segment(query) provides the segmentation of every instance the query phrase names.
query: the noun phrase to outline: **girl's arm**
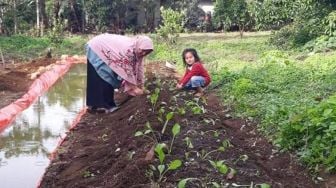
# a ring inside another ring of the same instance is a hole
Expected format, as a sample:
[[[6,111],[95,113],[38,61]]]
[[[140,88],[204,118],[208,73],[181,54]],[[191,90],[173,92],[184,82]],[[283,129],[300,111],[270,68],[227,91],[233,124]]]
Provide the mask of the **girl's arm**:
[[[183,86],[190,80],[192,76],[195,76],[200,75],[200,72],[202,68],[202,65],[199,63],[194,63],[192,67],[192,70],[191,71],[187,71],[184,77],[179,83]]]

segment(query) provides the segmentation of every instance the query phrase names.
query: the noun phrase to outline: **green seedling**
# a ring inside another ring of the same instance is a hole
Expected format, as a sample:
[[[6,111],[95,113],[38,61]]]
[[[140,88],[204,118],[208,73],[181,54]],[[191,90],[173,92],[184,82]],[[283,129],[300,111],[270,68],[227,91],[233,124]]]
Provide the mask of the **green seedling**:
[[[166,116],[166,120],[162,130],[161,133],[164,134],[166,127],[169,121],[173,118],[174,112],[169,112]]]
[[[104,142],[108,140],[108,135],[107,134],[103,134],[103,135],[98,137],[98,139],[102,139]]]
[[[157,144],[154,150],[156,153],[159,159],[161,166],[163,163],[165,158],[165,154],[163,150],[166,146],[166,144],[162,143],[158,143],[160,144]]]
[[[185,136],[184,140],[186,143],[187,147],[192,149],[193,148],[195,147],[193,145],[191,139],[192,138],[186,137]]]
[[[88,178],[93,177],[96,175],[88,170],[85,170],[82,175],[84,178]]]
[[[183,179],[178,182],[178,186],[176,187],[181,188],[185,188],[188,181],[197,181],[201,182],[202,186],[202,187],[206,187],[203,183],[199,178],[186,178],[184,179]]]
[[[215,188],[221,188],[221,185],[216,182],[211,182],[211,185]]]
[[[222,147],[221,145],[218,149],[210,151],[211,152],[206,153],[204,152],[206,151],[202,150],[202,154],[201,157],[202,159],[206,159],[211,153],[218,152],[224,152],[226,148],[228,148],[230,145],[229,146],[227,140],[223,140],[225,141],[222,141]]]
[[[161,107],[159,110],[158,115],[158,119],[162,124],[163,122],[163,115],[165,111],[164,107]]]
[[[193,101],[189,101],[186,103],[188,107],[192,110],[192,112],[194,115],[201,114],[205,113],[206,111],[204,107],[199,105],[197,102]]]
[[[154,142],[154,143],[158,143],[158,140],[155,134],[155,132],[152,128],[149,122],[146,122],[145,126],[145,130],[143,131],[137,131],[134,136],[137,137],[142,136],[148,138]],[[148,135],[151,134],[151,136]]]
[[[209,160],[210,164],[219,172],[222,174],[227,174],[228,170],[228,169],[227,165],[224,164],[224,160],[216,161]]]
[[[176,136],[180,133],[180,125],[176,123],[176,125],[175,123],[172,129],[172,132],[173,136],[169,150],[168,154],[169,153],[170,154],[171,153],[173,144]]]
[[[158,170],[159,172],[159,177],[158,182],[161,182],[164,177],[164,176],[167,172],[171,170],[175,170],[179,168],[182,164],[181,160],[176,159],[176,160],[170,162],[170,164],[166,165],[164,163],[165,158],[165,154],[163,150],[166,146],[166,144],[162,143],[156,145],[155,150],[154,150],[159,158],[160,163],[161,164],[156,167],[152,165],[151,166],[152,170]]]
[[[241,157],[240,155],[238,159],[234,161],[234,165],[235,164],[239,161],[241,161],[246,162],[244,161],[248,160],[249,157],[246,155],[241,155]]]
[[[252,181],[250,185],[241,185],[234,183],[232,183],[232,186],[235,187],[247,187],[254,188],[252,187],[265,188],[271,188],[271,186],[270,185],[265,183],[260,184],[256,184],[255,187],[253,182]]]
[[[150,101],[152,106],[152,110],[153,112],[155,111],[155,107],[157,103],[159,96],[160,90],[159,88],[155,88],[154,93],[153,92],[150,96]]]
[[[185,115],[186,111],[185,112],[185,108],[181,107],[180,106],[177,110],[179,115],[183,115],[181,116]]]
[[[166,168],[166,165],[159,165],[158,167],[159,173],[160,171],[158,182],[161,182],[165,174],[170,170],[175,170],[179,168],[182,164],[181,160],[177,160],[179,159],[172,161],[168,166],[168,168]]]

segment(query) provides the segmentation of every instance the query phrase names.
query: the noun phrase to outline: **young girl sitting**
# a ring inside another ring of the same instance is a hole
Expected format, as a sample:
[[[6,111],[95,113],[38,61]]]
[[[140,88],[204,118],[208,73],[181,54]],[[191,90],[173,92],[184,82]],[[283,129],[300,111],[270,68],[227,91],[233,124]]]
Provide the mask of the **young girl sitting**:
[[[207,86],[211,81],[210,75],[209,75],[207,70],[204,67],[201,62],[196,50],[191,48],[190,48],[183,50],[182,56],[184,64],[186,67],[186,71],[183,77],[179,82],[176,87],[179,89],[196,90],[195,97],[199,97],[203,95],[203,88]]]

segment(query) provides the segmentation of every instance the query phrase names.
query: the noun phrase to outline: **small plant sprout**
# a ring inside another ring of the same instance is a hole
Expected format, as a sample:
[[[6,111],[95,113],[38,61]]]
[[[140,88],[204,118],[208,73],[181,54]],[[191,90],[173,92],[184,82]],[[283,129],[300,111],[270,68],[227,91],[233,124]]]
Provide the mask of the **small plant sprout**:
[[[85,170],[82,174],[83,177],[86,178],[94,177],[96,175],[88,170]]]
[[[181,107],[180,106],[177,110],[179,115],[183,115],[181,116],[185,115],[186,111],[185,112],[185,108]]]
[[[163,115],[165,111],[165,109],[166,108],[162,107],[159,109],[158,115],[158,119],[162,124],[163,122]]]
[[[202,149],[202,153],[201,157],[202,159],[206,159],[211,153],[218,152],[224,152],[227,147],[229,147],[229,146],[226,141],[223,141],[222,144],[223,145],[218,148],[219,149],[213,150],[207,153],[203,150]]]
[[[154,170],[156,170],[156,168],[159,172],[159,177],[158,182],[161,182],[165,174],[170,170],[175,170],[181,166],[182,164],[181,160],[176,159],[178,160],[171,161],[167,168],[166,169],[166,165],[164,163],[165,158],[165,154],[163,150],[165,147],[166,149],[166,144],[163,143],[157,144],[155,148],[155,151],[159,159],[160,163],[161,164],[157,166],[157,169],[155,166],[151,165],[151,169]]]
[[[192,112],[194,115],[199,114],[205,113],[206,111],[204,107],[199,105],[197,102],[193,101],[189,101],[186,103],[189,108],[191,108]]]
[[[224,164],[224,160],[216,161],[209,160],[210,164],[219,172],[222,174],[227,174],[228,170],[228,169],[227,165]]]
[[[180,133],[180,125],[176,123],[176,125],[175,123],[172,129],[172,132],[173,136],[169,150],[168,154],[169,153],[170,154],[171,153],[173,144],[176,136]]]
[[[250,185],[241,185],[234,183],[232,183],[232,186],[235,187],[249,187],[254,188],[252,187],[261,188],[271,188],[271,186],[270,185],[265,183],[260,184],[256,184],[255,187],[253,182],[252,181]]]
[[[170,163],[168,166],[167,170],[165,165],[159,165],[158,168],[160,175],[159,173],[159,177],[158,182],[161,182],[165,174],[170,170],[175,170],[179,168],[182,164],[181,160],[178,160],[178,159],[171,162]]]
[[[203,183],[200,179],[196,178],[186,178],[184,179],[183,179],[178,182],[178,186],[176,187],[181,188],[185,188],[188,181],[200,181],[202,185],[202,187],[206,187],[205,185],[203,186]]]
[[[157,144],[154,150],[156,153],[159,159],[161,166],[163,163],[165,158],[165,154],[163,150],[166,146],[166,144],[162,143],[158,143],[160,144]]]
[[[169,112],[166,116],[166,120],[162,130],[161,133],[164,134],[166,128],[169,121],[173,118],[174,112]]]
[[[155,111],[155,107],[159,97],[160,90],[159,88],[155,88],[154,93],[151,94],[149,98],[150,98],[150,101],[152,106],[152,110],[153,112]]]
[[[185,137],[184,140],[186,143],[187,147],[191,149],[195,147],[193,145],[190,137]]]
[[[155,132],[152,128],[149,122],[146,122],[145,126],[145,130],[143,131],[137,131],[134,136],[137,137],[141,136],[151,139],[154,143],[158,143],[157,138],[155,134]],[[150,135],[150,132],[152,136],[148,136],[149,133]]]
[[[240,155],[238,159],[234,161],[234,165],[235,164],[240,161],[246,162],[244,161],[248,160],[249,157],[246,155]]]

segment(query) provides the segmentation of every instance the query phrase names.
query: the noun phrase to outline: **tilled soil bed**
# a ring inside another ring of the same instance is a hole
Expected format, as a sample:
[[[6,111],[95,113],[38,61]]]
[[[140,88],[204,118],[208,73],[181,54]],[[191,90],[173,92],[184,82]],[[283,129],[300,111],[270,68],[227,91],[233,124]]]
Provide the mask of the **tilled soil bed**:
[[[94,114],[86,113],[76,127],[69,132],[64,142],[58,149],[55,158],[47,170],[41,182],[41,187],[121,187],[176,187],[179,181],[186,178],[194,178],[187,181],[186,187],[234,187],[238,185],[246,185],[242,187],[259,187],[263,182],[274,187],[298,187],[303,188],[322,187],[313,183],[306,170],[298,164],[296,159],[289,154],[279,152],[262,136],[256,130],[256,126],[248,121],[230,118],[213,90],[208,92],[203,98],[196,101],[191,93],[175,91],[175,85],[174,72],[161,69],[160,77],[156,76],[160,73],[158,66],[154,69],[157,74],[148,75],[147,87],[152,94],[132,98],[122,105],[119,111],[109,114]],[[175,170],[169,170],[160,177],[159,169],[165,167],[165,171],[170,163],[178,158],[183,164]],[[167,148],[163,149],[165,156],[160,167],[159,154],[152,149],[156,146],[156,142],[165,143]],[[173,139],[172,128],[177,122],[180,126],[180,131],[175,138],[172,147],[171,154],[167,153]],[[162,135],[162,130],[169,112],[173,112],[173,118],[167,122],[167,128]],[[115,98],[119,102],[123,101],[124,96],[119,95]],[[155,104],[155,88],[158,93],[158,99]]]

